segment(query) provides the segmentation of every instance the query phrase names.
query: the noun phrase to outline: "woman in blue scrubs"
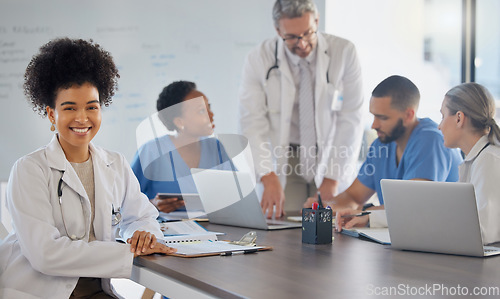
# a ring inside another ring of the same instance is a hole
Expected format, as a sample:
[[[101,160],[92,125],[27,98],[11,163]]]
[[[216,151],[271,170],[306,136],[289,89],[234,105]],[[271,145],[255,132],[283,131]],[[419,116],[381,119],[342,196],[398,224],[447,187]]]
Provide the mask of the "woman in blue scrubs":
[[[162,212],[168,213],[180,209],[184,209],[184,202],[174,197],[163,197],[158,193],[176,193],[180,194],[193,193],[198,193],[191,175],[190,168],[229,170],[234,170],[232,163],[221,143],[216,138],[212,137],[214,127],[213,122],[213,113],[210,109],[210,105],[206,96],[196,89],[196,83],[185,81],[178,81],[170,84],[160,93],[157,103],[158,117],[168,130],[173,133],[156,138],[143,145],[136,154],[131,164],[132,168],[140,183],[142,192],[146,194],[152,203]]]

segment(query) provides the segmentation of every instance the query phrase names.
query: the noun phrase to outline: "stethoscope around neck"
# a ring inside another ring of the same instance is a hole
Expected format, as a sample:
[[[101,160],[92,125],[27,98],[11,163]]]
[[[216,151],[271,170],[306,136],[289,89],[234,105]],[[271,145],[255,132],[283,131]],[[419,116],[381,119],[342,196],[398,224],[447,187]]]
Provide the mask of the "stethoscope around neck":
[[[273,69],[279,69],[278,58],[278,40],[276,40],[275,47],[274,56],[275,60],[274,65],[269,68],[266,73],[266,78],[265,76],[266,81],[268,80]],[[328,68],[326,74],[326,80],[328,84],[329,82],[329,73]],[[326,54],[326,51],[325,52]]]
[[[83,235],[78,236],[74,234],[70,234],[66,226],[64,214],[62,206],[62,187],[64,171],[61,171],[61,177],[58,183],[57,194],[58,194],[61,216],[63,224],[66,234],[70,239],[74,241],[77,240],[83,240],[86,235],[86,231],[89,226],[87,219],[84,214],[85,223]],[[113,205],[112,204],[112,226],[116,226],[117,225],[121,222],[122,218],[122,216],[120,212],[120,208],[117,208],[116,212],[115,209]],[[81,199],[80,202],[82,206],[82,211],[84,211],[83,203]]]

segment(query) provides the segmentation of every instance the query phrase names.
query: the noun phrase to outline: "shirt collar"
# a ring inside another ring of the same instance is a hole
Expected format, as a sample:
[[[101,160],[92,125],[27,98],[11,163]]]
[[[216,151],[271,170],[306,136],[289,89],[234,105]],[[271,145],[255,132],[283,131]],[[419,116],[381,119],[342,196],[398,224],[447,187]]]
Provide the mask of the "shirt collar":
[[[469,161],[473,160],[478,156],[481,151],[486,145],[489,142],[488,137],[487,135],[483,135],[476,143],[472,148],[468,155],[465,157],[464,161]]]
[[[293,54],[286,45],[287,44],[283,44],[283,45],[285,49],[285,53],[287,58],[291,64],[298,67],[299,63],[302,58],[297,55]],[[309,65],[314,64],[316,60],[318,44],[316,46],[307,57],[303,58],[308,62]]]
[[[46,148],[46,153],[49,167],[56,169],[61,171],[66,170],[67,165],[66,163],[67,159],[61,146],[58,139],[58,134],[54,134],[51,141]],[[96,147],[91,143],[89,143],[89,150],[92,155],[94,160],[102,161],[107,165],[111,165],[114,161],[114,157],[104,150],[102,148]]]

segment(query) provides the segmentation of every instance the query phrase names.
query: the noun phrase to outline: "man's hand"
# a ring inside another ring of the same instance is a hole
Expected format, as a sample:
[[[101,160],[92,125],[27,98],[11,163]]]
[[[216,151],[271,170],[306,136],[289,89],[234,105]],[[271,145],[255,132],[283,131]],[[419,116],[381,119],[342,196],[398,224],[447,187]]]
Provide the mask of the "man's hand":
[[[369,220],[369,215],[359,216],[354,216],[348,217],[348,215],[355,215],[364,212],[360,210],[348,209],[343,209],[336,212],[335,221],[335,228],[337,232],[341,232],[342,228],[349,229],[353,227],[366,227]]]
[[[318,190],[319,191],[321,196],[322,202],[333,202],[334,196],[337,193],[338,189],[338,181],[326,178],[324,178],[322,183]],[[326,205],[323,206],[326,207]]]
[[[176,252],[177,250],[160,243],[158,243],[155,235],[148,232],[142,231],[135,231],[132,237],[127,240],[130,245],[130,251],[134,253],[134,257],[142,255],[147,255],[155,253],[159,253],[168,254]]]
[[[265,216],[267,214],[268,219],[272,218],[273,214],[273,207],[275,207],[275,218],[278,218],[284,215],[284,210],[283,210],[285,198],[285,194],[278,177],[274,172],[270,172],[272,173],[267,174],[261,178],[261,182],[263,183],[264,187],[261,204],[262,211]]]
[[[334,194],[336,194],[338,187],[338,182],[330,179],[324,178],[322,183],[318,190],[320,193],[321,198],[323,207],[330,206],[332,209],[335,205],[335,199]],[[314,202],[318,202],[318,198],[317,194],[313,197],[308,197],[304,204],[302,208],[311,208]]]
[[[323,208],[329,207],[333,210],[332,213],[335,213],[338,208],[338,206],[335,202],[335,197],[334,197],[329,201],[328,201],[324,199],[322,193],[321,196]],[[312,208],[312,204],[315,202],[318,202],[318,199],[317,194],[316,196],[307,198],[303,206],[303,208],[308,208],[308,209]]]
[[[340,210],[345,209],[351,209],[356,210],[362,208],[362,206],[376,191],[364,186],[357,178],[347,190],[330,199],[328,197],[324,191],[320,191],[321,193],[322,202],[324,207],[329,206],[331,207],[333,213]],[[304,208],[311,208],[312,203],[317,201],[317,196],[308,198],[304,205]],[[332,188],[332,180],[326,179],[320,188],[321,189],[325,184],[325,188]],[[329,195],[330,194],[335,194],[330,191]]]
[[[316,202],[318,202],[318,199],[316,195],[315,197],[311,197],[307,198],[307,199],[304,204],[303,207],[303,208],[307,208],[309,209],[311,208],[313,203]],[[323,204],[325,204],[324,201]]]
[[[179,199],[175,197],[169,197],[167,198],[156,195],[157,196],[149,201],[159,210],[159,211],[167,213],[173,212],[179,208],[184,206],[184,201]]]

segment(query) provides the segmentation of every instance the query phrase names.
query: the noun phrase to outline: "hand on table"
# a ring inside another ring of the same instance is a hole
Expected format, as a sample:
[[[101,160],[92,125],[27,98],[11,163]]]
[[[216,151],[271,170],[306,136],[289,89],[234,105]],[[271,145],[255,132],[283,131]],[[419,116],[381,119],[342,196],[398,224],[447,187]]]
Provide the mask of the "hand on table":
[[[143,231],[135,231],[132,238],[127,239],[127,243],[130,244],[130,251],[134,253],[134,257],[142,255],[147,255],[155,253],[170,254],[176,252],[177,250],[169,247],[161,243],[158,243],[155,235],[149,232]]]
[[[350,209],[341,209],[336,212],[335,219],[335,228],[337,232],[341,232],[342,228],[349,229],[353,227],[366,227],[369,220],[369,215],[346,217],[349,215],[354,215],[359,214],[364,212],[360,210]]]
[[[285,215],[284,208],[285,195],[279,179],[276,174],[272,173],[263,176],[261,180],[264,186],[264,191],[262,196],[261,205],[262,211],[265,216],[270,220],[273,216],[273,210],[275,218],[279,218]]]

